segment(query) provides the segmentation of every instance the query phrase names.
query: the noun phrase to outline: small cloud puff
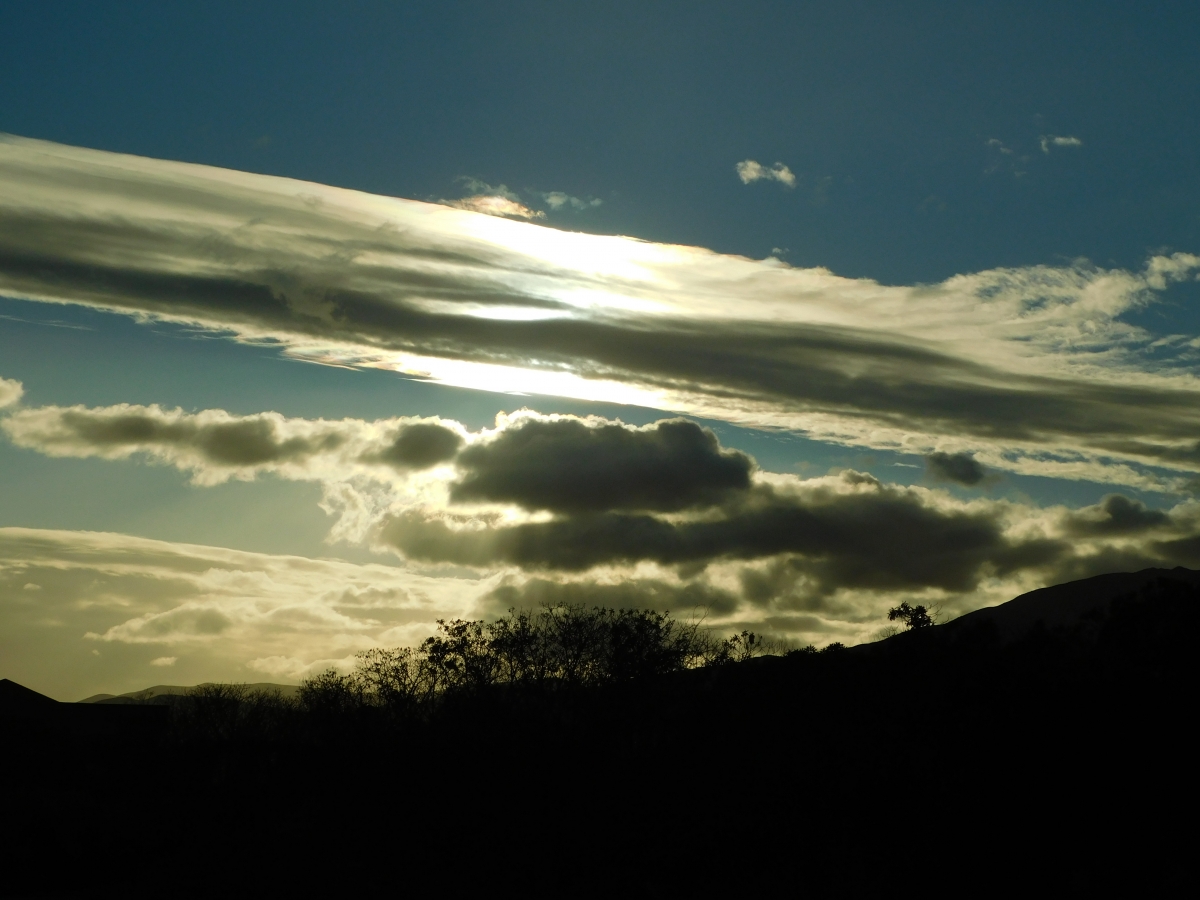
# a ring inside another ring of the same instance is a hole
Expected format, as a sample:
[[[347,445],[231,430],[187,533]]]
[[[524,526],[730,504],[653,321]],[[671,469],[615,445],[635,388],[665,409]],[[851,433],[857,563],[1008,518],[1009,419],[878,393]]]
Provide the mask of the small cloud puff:
[[[984,481],[987,476],[987,471],[970,453],[962,452],[952,454],[938,451],[925,456],[928,472],[935,480],[954,483],[965,486],[974,486]]]
[[[150,666],[161,667],[169,667],[174,665],[177,661],[177,657],[172,656],[168,657],[160,657],[155,659],[150,662]]]
[[[559,191],[550,191],[540,195],[545,202],[552,210],[557,211],[566,207],[579,211],[582,211],[602,205],[602,200],[595,198],[584,200]]]
[[[1040,139],[1040,146],[1043,153],[1048,154],[1052,147],[1072,147],[1077,148],[1082,146],[1082,142],[1078,137],[1070,136],[1044,135]]]
[[[0,408],[12,405],[18,402],[24,393],[23,384],[19,381],[2,378],[0,378]]]
[[[489,215],[531,220],[545,217],[545,213],[539,210],[534,210],[517,201],[512,200],[506,197],[493,195],[476,195],[459,200],[451,201],[442,201],[447,205],[468,211],[481,213]]]
[[[545,213],[531,208],[522,203],[519,196],[504,185],[493,186],[473,177],[461,176],[457,180],[474,193],[470,196],[457,200],[440,200],[444,204],[469,211],[490,215],[531,220],[545,217]]]
[[[760,180],[775,180],[790,188],[794,188],[797,180],[793,172],[785,165],[778,161],[771,167],[765,166],[756,161],[748,159],[736,164],[735,168],[739,178],[745,184]]]

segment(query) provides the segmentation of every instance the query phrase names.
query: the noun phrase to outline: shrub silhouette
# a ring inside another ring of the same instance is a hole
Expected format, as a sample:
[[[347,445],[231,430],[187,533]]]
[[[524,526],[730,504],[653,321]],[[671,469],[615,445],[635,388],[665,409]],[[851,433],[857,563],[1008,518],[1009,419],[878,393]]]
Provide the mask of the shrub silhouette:
[[[490,623],[480,620],[437,620],[438,633],[415,648],[373,649],[357,653],[355,670],[346,676],[331,670],[303,683],[299,701],[306,710],[343,714],[359,706],[383,707],[399,717],[425,716],[447,700],[475,696],[497,687],[520,690],[556,691],[631,683],[686,670],[741,661],[766,652],[769,645],[749,630],[722,641],[696,621],[681,623],[665,612],[562,605],[545,607],[536,612],[510,610],[508,615]]]

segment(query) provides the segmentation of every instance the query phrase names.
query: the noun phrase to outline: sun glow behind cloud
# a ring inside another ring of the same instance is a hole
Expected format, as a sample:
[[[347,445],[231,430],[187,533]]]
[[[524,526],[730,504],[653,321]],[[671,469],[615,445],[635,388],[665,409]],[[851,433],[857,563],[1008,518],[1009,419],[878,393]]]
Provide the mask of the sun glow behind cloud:
[[[0,141],[0,290],[16,297],[91,305],[141,317],[187,322],[247,341],[272,341],[295,356],[333,364],[381,367],[457,386],[646,405],[754,426],[786,428],[836,443],[916,452],[975,452],[983,464],[997,469],[1177,490],[1200,465],[1192,449],[1200,422],[1194,347],[1186,338],[1165,345],[1120,317],[1149,303],[1172,283],[1195,278],[1200,257],[1184,253],[1154,257],[1140,273],[1081,265],[988,270],[930,285],[896,286],[695,248],[571,232],[457,209],[268,177],[5,138]]]

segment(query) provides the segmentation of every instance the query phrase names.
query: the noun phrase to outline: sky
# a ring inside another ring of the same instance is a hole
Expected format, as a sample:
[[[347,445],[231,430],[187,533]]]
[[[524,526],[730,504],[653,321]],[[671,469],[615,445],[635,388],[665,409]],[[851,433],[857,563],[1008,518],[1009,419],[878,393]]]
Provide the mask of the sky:
[[[792,645],[875,640],[899,601],[931,605],[944,620],[1040,586],[1109,571],[1200,564],[1200,174],[1195,4],[1039,3],[424,3],[66,4],[0,7],[0,674],[61,699],[215,680],[294,683],[372,647],[419,643],[443,618],[486,618],[548,602],[650,608],[731,632],[747,628]]]

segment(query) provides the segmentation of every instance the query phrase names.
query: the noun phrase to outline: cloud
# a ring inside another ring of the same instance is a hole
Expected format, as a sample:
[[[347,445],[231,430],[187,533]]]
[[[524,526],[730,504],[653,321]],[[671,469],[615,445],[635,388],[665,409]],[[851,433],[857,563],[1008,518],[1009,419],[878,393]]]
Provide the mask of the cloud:
[[[756,161],[748,159],[736,164],[735,169],[743,184],[747,184],[760,180],[772,180],[777,181],[789,188],[796,187],[796,177],[786,165],[777,162],[771,167],[764,166]]]
[[[530,220],[543,218],[546,214],[539,210],[534,210],[517,201],[504,196],[488,195],[477,195],[455,200],[441,201],[449,206],[464,210],[488,215]]]
[[[631,565],[647,561],[666,567],[793,555],[804,559],[807,576],[823,593],[853,586],[881,590],[939,588],[950,591],[972,591],[984,575],[1044,564],[1063,550],[1052,541],[1008,538],[999,506],[987,511],[959,506],[915,489],[883,485],[869,477],[849,472],[837,480],[793,481],[786,491],[761,485],[748,495],[698,518],[674,519],[656,515],[603,511],[510,525],[498,523],[482,528],[424,511],[408,511],[385,519],[379,536],[409,558],[481,566],[508,564],[531,570],[585,571],[603,565]]]
[[[172,666],[176,663],[178,658],[173,656],[165,656],[156,658],[150,661],[150,666],[163,667],[168,667]]]
[[[13,405],[19,402],[24,393],[24,389],[21,382],[0,377],[0,408],[2,408]]]
[[[1106,536],[1142,534],[1151,531],[1175,530],[1175,524],[1168,513],[1150,509],[1141,501],[1116,494],[1105,497],[1101,503],[1067,515],[1065,519],[1066,531],[1071,534],[1083,536]]]
[[[152,661],[173,656],[178,680],[244,679],[248,671],[293,678],[346,662],[358,648],[411,643],[429,633],[438,617],[491,615],[508,607],[551,602],[599,603],[685,611],[700,608],[719,629],[750,627],[805,641],[865,640],[899,599],[940,604],[951,616],[1046,584],[1116,569],[1200,564],[1200,502],[1190,500],[1161,511],[1117,493],[1085,509],[1041,508],[1005,500],[956,498],[943,490],[888,484],[853,470],[812,479],[762,472],[747,455],[722,447],[712,432],[686,420],[668,419],[637,428],[597,417],[545,416],[528,411],[498,417],[495,427],[473,432],[446,420],[308,420],[122,406],[21,409],[4,419],[6,430],[35,450],[116,458],[136,452],[191,472],[199,485],[262,473],[322,483],[328,508],[343,515],[332,534],[403,555],[403,568],[266,555],[100,534],[0,528],[0,633],[11,637],[12,672],[68,693],[133,690]],[[264,431],[224,426],[266,422]],[[44,660],[69,660],[58,671]]]
[[[1025,167],[1031,159],[1029,155],[1017,152],[997,138],[990,138],[985,142],[990,160],[984,171],[985,174],[992,174],[998,171],[1003,170],[1010,172],[1015,178],[1019,178],[1027,174]]]
[[[1082,510],[1043,509],[1006,501],[957,499],[943,491],[887,484],[855,471],[811,479],[761,472],[748,455],[722,447],[713,432],[685,419],[666,419],[638,428],[598,417],[546,416],[528,410],[498,416],[495,427],[472,432],[448,420],[302,420],[267,414],[238,417],[217,409],[196,413],[123,405],[96,409],[44,407],[19,410],[0,421],[17,444],[49,454],[122,458],[138,452],[187,472],[201,485],[262,474],[322,484],[324,509],[338,516],[330,537],[397,552],[415,566],[459,566],[492,576],[548,579],[556,583],[703,585],[746,598],[759,616],[778,608],[815,610],[830,597],[859,593],[862,610],[902,596],[934,594],[968,607],[991,595],[1038,586],[1055,574],[1101,570],[1117,559],[1145,564],[1200,559],[1200,504],[1190,500],[1164,512],[1117,494]],[[94,636],[126,643],[206,642],[237,632],[238,622],[219,601],[196,600],[131,616]],[[988,476],[969,453],[929,455],[930,471],[958,483],[978,483]],[[337,613],[359,617],[379,602],[363,594]],[[326,620],[289,612],[287,628],[324,628]]]
[[[1083,142],[1077,137],[1069,136],[1043,135],[1040,139],[1040,146],[1043,153],[1048,154],[1052,147],[1067,147],[1076,148],[1081,147]]]
[[[173,677],[184,683],[218,680],[246,681],[248,671],[264,672],[260,660],[285,656],[309,664],[347,657],[362,648],[413,643],[432,633],[435,619],[472,614],[477,600],[495,588],[495,580],[445,576],[429,577],[394,566],[249,553],[221,548],[163,542],[117,534],[0,528],[0,632],[4,637],[5,675],[60,699],[75,700],[98,691],[121,693],[146,687],[144,666],[173,664]],[[22,585],[33,579],[43,587],[35,593],[22,591]]]
[[[965,452],[951,454],[939,451],[926,455],[925,459],[928,472],[935,480],[946,481],[966,486],[973,486],[983,482],[986,476],[986,469],[975,460],[972,454]]]
[[[398,427],[387,447],[378,453],[377,459],[401,469],[426,469],[454,458],[464,443],[464,439],[460,431],[437,422],[416,422]]]
[[[556,211],[568,207],[577,211],[583,211],[600,206],[603,202],[599,199],[593,198],[585,200],[557,191],[550,191],[540,195],[545,202],[551,209]]]
[[[238,417],[220,409],[189,413],[178,409],[123,404],[101,408],[48,406],[20,410],[0,420],[0,427],[16,445],[57,457],[96,457],[119,460],[139,453],[191,473],[198,484],[216,484],[232,478],[249,479],[267,471],[295,480],[336,481],[362,475],[391,483],[395,473],[422,471],[453,458],[464,441],[462,426],[437,419],[341,420],[311,420],[290,418],[271,412]]]
[[[1085,263],[961,274],[935,285],[894,286],[781,264],[617,237],[570,233],[467,211],[260,176],[0,137],[0,292],[27,299],[85,304],[148,319],[186,323],[248,341],[276,341],[291,356],[340,365],[375,366],[458,386],[631,403],[759,427],[788,428],[818,440],[925,455],[947,445],[970,445],[979,463],[991,469],[1177,491],[1199,470],[1200,390],[1188,369],[1197,350],[1185,339],[1167,347],[1121,317],[1200,269],[1200,256],[1182,253],[1153,257],[1142,271],[1105,270]]]
[[[661,421],[638,429],[602,420],[563,416],[544,418],[531,415],[511,418],[489,439],[474,443],[460,454],[457,464],[462,474],[450,491],[454,502],[514,503],[526,509],[570,513],[622,510],[678,511],[692,506],[710,506],[729,493],[748,490],[754,462],[742,452],[721,449],[714,433],[686,420]]]
[[[546,213],[531,208],[522,203],[518,194],[512,191],[504,184],[493,186],[471,176],[461,176],[456,179],[474,194],[457,200],[440,200],[442,204],[468,211],[494,216],[528,220],[543,219]]]

